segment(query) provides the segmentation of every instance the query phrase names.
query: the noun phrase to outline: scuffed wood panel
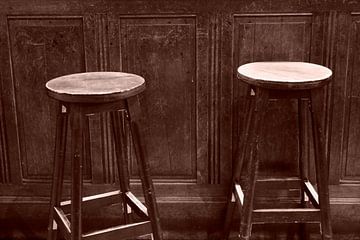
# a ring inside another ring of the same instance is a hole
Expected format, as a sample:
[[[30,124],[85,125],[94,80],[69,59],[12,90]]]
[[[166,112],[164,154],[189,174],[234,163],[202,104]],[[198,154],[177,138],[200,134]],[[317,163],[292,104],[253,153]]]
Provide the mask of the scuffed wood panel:
[[[196,34],[194,17],[162,17],[152,16],[150,17],[128,17],[120,19],[121,58],[123,71],[136,73],[143,76],[146,80],[147,91],[142,96],[141,101],[145,109],[144,113],[148,121],[146,141],[152,176],[159,178],[163,178],[196,180],[197,169],[195,137],[196,125],[195,113],[196,61]],[[134,161],[132,161],[132,174],[136,175],[137,173]]]
[[[18,138],[19,146],[21,174],[24,181],[29,180],[40,180],[45,178],[49,178],[52,172],[52,167],[54,143],[56,107],[56,102],[48,97],[44,88],[46,81],[54,77],[70,73],[85,71],[84,45],[83,28],[83,21],[81,17],[51,17],[33,16],[27,17],[8,17],[8,29],[12,75],[11,83],[14,91],[15,118],[17,122],[17,136],[10,136]]]
[[[234,72],[238,66],[249,62],[260,61],[310,61],[310,55],[312,31],[312,14],[245,14],[243,15],[235,15],[234,20]],[[297,101],[293,100],[276,100],[269,103],[264,125],[264,135],[260,152],[260,174],[274,176],[294,176],[298,174],[298,159],[297,155],[298,149],[298,120]],[[234,73],[234,139],[234,144],[236,144],[240,133],[244,115],[244,96],[246,92],[246,85],[240,82],[236,77],[236,73]]]

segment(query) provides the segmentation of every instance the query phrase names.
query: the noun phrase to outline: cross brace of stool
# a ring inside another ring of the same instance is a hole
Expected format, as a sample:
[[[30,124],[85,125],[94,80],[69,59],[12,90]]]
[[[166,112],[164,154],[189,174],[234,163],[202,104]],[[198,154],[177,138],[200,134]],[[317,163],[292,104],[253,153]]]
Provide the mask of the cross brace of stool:
[[[137,125],[142,120],[139,103],[137,98],[131,98],[112,102],[100,103],[67,103],[61,102],[59,106],[57,122],[55,156],[55,164],[53,178],[53,183],[48,232],[48,239],[53,239],[58,228],[67,240],[82,239],[89,239],[93,240],[102,239],[119,239],[128,238],[150,234],[156,240],[161,240],[162,236],[152,181],[149,172],[149,165],[146,160],[143,151],[144,147],[140,139],[140,131]],[[92,114],[101,112],[110,112],[116,152],[120,186],[120,190],[86,197],[82,197],[82,181],[83,144],[84,130],[87,131],[85,124],[85,116]],[[94,206],[98,207],[108,205],[117,202],[122,202],[122,207],[125,224],[87,233],[82,232],[82,206],[87,207]],[[140,202],[130,190],[129,182],[128,161],[126,154],[128,145],[127,133],[131,135],[134,151],[138,166],[146,206]],[[63,183],[65,150],[67,135],[67,130],[68,118],[69,118],[72,142],[71,155],[73,156],[72,163],[71,200],[65,201],[61,201],[62,188]],[[130,223],[129,214],[129,210],[135,212],[143,221]]]
[[[312,204],[316,209],[306,208],[278,208],[270,209],[272,208],[260,209],[254,209],[252,216],[252,223],[258,224],[269,223],[291,223],[320,222],[320,212],[318,194],[310,182],[310,181],[306,180],[301,182],[305,191],[306,195]],[[244,202],[244,193],[239,183],[235,181],[232,196],[232,202],[237,204],[240,211],[243,208]],[[279,179],[279,183],[283,181],[282,179]],[[266,179],[262,179],[262,181],[266,181]]]
[[[143,221],[134,223],[126,224],[121,225],[84,234],[82,234],[82,239],[103,239],[104,237],[107,239],[112,239],[127,238],[139,236],[151,233],[152,231],[146,206],[141,203],[131,192],[126,192],[125,194],[127,201],[122,204],[129,206],[137,215],[141,217]],[[71,210],[71,200],[69,200],[60,202],[60,207],[54,207],[55,212],[54,219],[56,220],[57,226],[63,234],[67,240],[71,238],[71,223],[67,217]],[[111,204],[118,203],[121,198],[121,194],[120,190],[94,195],[82,198],[82,203],[85,204],[84,207],[91,207],[92,205],[98,207],[107,206]]]
[[[237,148],[236,158],[236,164],[233,171],[233,179],[227,207],[222,238],[227,239],[229,235],[235,204],[237,205],[241,215],[240,232],[239,236],[241,240],[249,240],[251,233],[252,224],[275,223],[320,223],[322,236],[323,240],[327,240],[332,239],[332,233],[330,219],[330,211],[328,185],[328,165],[326,160],[325,147],[325,139],[321,115],[323,111],[322,100],[323,86],[312,89],[292,89],[288,90],[263,88],[258,86],[249,86],[246,102],[246,115],[241,140]],[[288,179],[274,180],[276,179],[257,179],[259,162],[258,157],[258,152],[259,144],[262,140],[261,135],[266,112],[269,99],[284,99],[282,98],[294,99],[298,99],[299,113],[299,165],[300,177],[297,181],[301,191],[301,208],[276,208],[254,209],[255,189],[256,183],[260,181],[273,183],[278,182],[279,186],[286,183]],[[304,161],[301,149],[304,147],[304,120],[302,114],[305,100],[308,102],[307,110],[310,112],[311,123],[313,132],[316,175],[318,194],[308,179],[304,171]],[[240,185],[240,177],[244,162],[248,156],[248,161],[247,174],[244,187]],[[314,208],[306,208],[306,202],[310,202]]]

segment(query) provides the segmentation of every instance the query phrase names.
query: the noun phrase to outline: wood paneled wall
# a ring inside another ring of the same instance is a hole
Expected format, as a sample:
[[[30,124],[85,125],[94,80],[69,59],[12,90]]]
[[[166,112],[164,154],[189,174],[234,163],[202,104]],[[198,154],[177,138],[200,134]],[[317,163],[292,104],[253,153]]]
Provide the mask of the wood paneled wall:
[[[253,61],[306,61],[326,65],[334,71],[332,82],[325,95],[326,110],[325,121],[329,141],[327,147],[330,164],[331,198],[334,222],[340,229],[343,224],[356,225],[360,220],[354,211],[360,213],[360,72],[359,41],[360,3],[356,1],[318,0],[299,1],[251,0],[247,1],[193,0],[152,1],[146,0],[129,1],[97,0],[76,1],[64,0],[15,0],[0,2],[0,78],[1,82],[0,113],[0,210],[0,219],[16,218],[12,211],[31,205],[30,209],[18,211],[25,214],[22,218],[31,218],[38,211],[38,218],[45,218],[52,170],[56,102],[47,97],[44,86],[47,80],[65,74],[88,71],[124,71],[142,75],[147,80],[147,91],[139,97],[147,120],[145,141],[167,238],[206,238],[221,228],[216,225],[221,224],[234,156],[243,119],[245,86],[236,77],[236,68],[241,64]],[[297,102],[278,100],[269,105],[261,162],[261,174],[290,177],[298,175],[298,125]],[[85,176],[87,193],[116,188],[115,156],[109,122],[109,114],[90,115],[85,139],[86,151]],[[308,173],[313,176],[311,140],[307,144]],[[138,189],[136,165],[132,160],[130,167],[134,188]],[[276,200],[292,194],[286,191],[284,196],[277,194],[264,198]],[[70,166],[68,161],[65,169],[68,175]],[[177,226],[187,229],[181,233]]]

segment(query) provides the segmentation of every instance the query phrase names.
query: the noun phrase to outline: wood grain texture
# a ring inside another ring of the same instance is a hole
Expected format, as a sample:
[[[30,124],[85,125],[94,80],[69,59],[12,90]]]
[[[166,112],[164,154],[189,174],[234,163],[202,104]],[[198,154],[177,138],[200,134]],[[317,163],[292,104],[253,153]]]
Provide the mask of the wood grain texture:
[[[344,127],[348,129],[347,133],[346,142],[347,142],[346,159],[343,160],[343,179],[355,179],[360,180],[360,165],[358,160],[360,156],[360,150],[359,152],[358,142],[360,138],[360,132],[358,127],[360,123],[359,119],[360,115],[359,111],[360,101],[360,87],[359,70],[358,66],[360,62],[359,54],[360,50],[358,46],[359,42],[360,33],[359,29],[360,25],[360,15],[353,15],[350,29],[351,33],[350,37],[351,41],[349,48],[350,66],[348,70],[347,88],[345,89],[347,102],[347,111],[345,117],[347,120],[346,124]]]
[[[311,63],[303,62],[281,61],[272,61],[270,62],[255,62],[242,65],[237,69],[238,77],[242,80],[251,85],[267,88],[276,89],[278,88],[284,90],[285,87],[293,90],[316,88],[325,85],[333,74],[331,70],[323,66]]]
[[[62,76],[52,79],[46,83],[46,87],[50,96],[58,100],[65,102],[81,102],[86,103],[97,102],[95,103],[104,102],[110,102],[130,97],[138,94],[145,90],[145,80],[140,76],[131,73],[115,72],[89,72],[85,73],[79,73]]]
[[[233,81],[234,75],[233,67],[234,67],[236,59],[234,57],[237,55],[233,53],[234,47],[229,43],[235,41],[233,33],[235,27],[233,15],[224,13],[223,13],[218,16],[221,18],[220,33],[221,42],[219,47],[220,63],[220,67],[219,80],[220,84],[219,88],[219,139],[219,143],[220,173],[220,179],[221,183],[230,183],[232,176],[228,173],[233,171],[233,161],[236,150],[236,144],[238,144],[237,137],[240,130],[238,123],[242,122],[244,114],[237,114],[238,112],[235,106],[239,106],[237,104],[238,98],[233,97],[229,97],[229,93],[232,96],[238,96],[237,88]]]
[[[164,73],[167,63],[174,64],[177,55],[161,46],[166,46],[166,37],[151,40],[152,27],[149,26],[146,50],[160,59],[149,65],[147,60],[138,74],[149,71],[152,78],[159,82],[185,79],[189,82],[194,78],[194,86],[180,85],[195,97],[190,105],[184,104],[183,118],[193,112],[194,119],[185,132],[191,131],[194,157],[189,157],[189,141],[183,150],[178,149],[182,159],[193,159],[192,165],[188,162],[180,168],[196,170],[195,174],[188,172],[184,175],[174,175],[165,167],[166,174],[157,173],[156,180],[157,193],[164,197],[160,209],[162,216],[167,216],[165,221],[173,239],[193,237],[206,239],[215,229],[207,226],[210,220],[221,219],[226,187],[231,178],[233,149],[238,142],[243,118],[243,97],[246,90],[236,79],[236,67],[250,61],[288,60],[295,61],[307,61],[324,65],[334,70],[334,76],[325,101],[332,104],[328,109],[330,116],[327,120],[329,137],[330,177],[337,190],[333,192],[332,199],[338,225],[350,225],[356,222],[357,199],[352,194],[357,192],[359,180],[357,170],[356,149],[352,148],[355,157],[347,163],[347,147],[350,118],[354,127],[357,114],[352,100],[353,111],[349,114],[350,101],[345,93],[352,82],[357,82],[356,74],[350,80],[355,65],[351,64],[357,44],[356,36],[358,16],[360,9],[359,1],[292,0],[280,1],[251,0],[247,1],[214,0],[152,1],[145,0],[129,1],[95,0],[85,1],[50,0],[14,0],[0,2],[0,71],[2,110],[4,131],[2,137],[6,151],[8,183],[12,183],[11,187],[0,186],[2,202],[17,202],[13,206],[14,211],[7,207],[2,213],[5,217],[22,211],[33,215],[27,204],[42,203],[33,212],[37,213],[46,202],[51,164],[49,158],[31,157],[45,175],[38,178],[38,170],[30,169],[36,176],[24,178],[27,185],[23,185],[21,147],[18,133],[19,125],[16,99],[18,93],[14,78],[13,66],[20,68],[18,62],[12,60],[14,20],[22,19],[29,22],[56,19],[53,24],[70,17],[69,24],[75,26],[68,31],[69,39],[79,45],[74,54],[64,43],[58,50],[67,56],[57,58],[55,53],[53,61],[67,60],[62,67],[52,68],[51,73],[65,74],[84,71],[124,71],[129,69],[128,59],[139,49],[126,47],[124,26],[130,22],[147,23],[163,31],[158,36],[164,36],[178,25],[182,25],[186,33],[178,45],[178,55],[185,48],[184,63],[179,69],[192,69],[189,74],[180,76],[185,70]],[[260,164],[260,175],[270,174],[288,176],[297,174],[296,141],[297,102],[270,101],[268,118],[276,124],[266,126],[265,132],[267,145]],[[86,180],[98,192],[116,181],[116,171],[115,156],[110,128],[109,116],[105,114],[89,115],[91,157],[86,166]],[[162,146],[168,138],[164,135],[149,134],[152,147]],[[73,56],[83,51],[81,68],[73,69],[78,59]],[[308,148],[309,173],[315,169],[312,163],[312,149]],[[175,235],[180,225],[189,229],[196,227],[195,233],[186,231]],[[168,18],[177,20],[174,28],[164,24]],[[165,91],[152,87],[150,95],[160,95]],[[46,157],[54,144],[48,143],[43,147]],[[20,86],[30,78],[22,74],[22,79],[16,78]],[[351,140],[353,147],[358,142],[355,131]],[[279,141],[295,143],[286,149]],[[140,36],[134,26],[130,31],[132,36]],[[175,201],[173,195],[178,192],[185,194]],[[20,67],[29,68],[31,57]],[[192,26],[187,28],[181,24],[186,22],[189,18]],[[354,183],[355,188],[347,189],[346,182]],[[51,31],[46,32],[39,29],[38,33],[51,36]],[[190,224],[189,219],[197,219],[199,225]],[[165,102],[155,96],[153,102]],[[168,160],[167,154],[155,154]],[[213,191],[218,182],[225,183]],[[28,125],[38,127],[36,122],[32,121]],[[275,193],[274,199],[284,199]],[[159,68],[153,67],[163,60]],[[142,42],[142,38],[136,38],[137,43]],[[151,167],[159,165],[150,161]],[[165,111],[167,116],[174,111]],[[48,111],[55,113],[54,107]],[[279,114],[285,118],[278,119]],[[280,133],[276,138],[274,132]]]
[[[193,17],[159,17],[155,16],[151,18],[142,18],[132,17],[120,19],[120,36],[122,56],[122,64],[124,71],[129,71],[140,74],[147,79],[147,90],[140,100],[145,109],[144,113],[147,120],[147,126],[139,126],[147,129],[146,140],[152,174],[154,177],[197,180],[195,141],[195,85],[196,81],[195,64],[195,38],[195,22]],[[136,171],[134,162],[131,172],[135,175]]]
[[[19,160],[21,164],[23,179],[39,179],[48,178],[51,172],[51,159],[54,143],[53,137],[55,132],[54,125],[49,123],[55,122],[56,111],[55,102],[50,100],[44,91],[44,85],[47,80],[52,77],[62,75],[64,71],[72,72],[84,69],[83,35],[81,18],[45,17],[35,18],[30,16],[28,17],[9,17],[8,22],[13,77],[11,83],[14,89],[16,120],[18,124],[17,133],[20,143],[19,147],[20,153]],[[42,154],[39,156],[39,149],[42,149]],[[73,42],[72,39],[78,39]]]
[[[337,45],[336,53],[338,65],[334,66],[337,72],[333,88],[333,97],[334,105],[332,118],[333,120],[332,132],[333,140],[331,144],[331,166],[342,166],[333,170],[331,175],[332,181],[356,182],[360,180],[359,150],[358,149],[360,132],[358,127],[360,123],[359,120],[359,80],[358,76],[359,74],[358,65],[360,60],[358,56],[359,50],[358,46],[359,38],[359,27],[360,19],[358,14],[347,15],[339,14],[338,18],[337,35],[336,39]]]

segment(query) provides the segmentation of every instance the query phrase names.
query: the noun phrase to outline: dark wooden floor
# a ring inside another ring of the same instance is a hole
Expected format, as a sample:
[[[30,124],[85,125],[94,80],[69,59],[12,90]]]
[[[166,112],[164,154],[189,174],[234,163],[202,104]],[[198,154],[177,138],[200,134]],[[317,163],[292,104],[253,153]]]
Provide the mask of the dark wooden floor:
[[[275,225],[268,224],[264,225],[255,225],[253,228],[252,240],[300,240],[304,239],[309,240],[314,240],[321,239],[318,233],[319,226],[316,224],[308,224],[306,228],[306,234],[303,235],[298,225]],[[15,221],[8,222],[0,222],[0,240],[11,239],[46,239],[46,222],[42,221],[25,222],[21,220]],[[205,230],[201,233],[192,232],[190,231],[186,233],[182,232],[183,240],[187,239],[192,240],[200,240],[204,239],[215,240],[219,239],[219,234],[220,228],[213,226],[213,228]],[[360,240],[360,229],[346,229],[345,225],[343,229],[335,229],[339,232],[335,232],[334,236],[334,240]],[[179,235],[179,233],[174,233],[175,229],[165,229],[164,234],[166,238],[172,235]],[[230,236],[231,240],[237,239],[237,233],[235,227]],[[146,239],[149,237],[145,236],[141,239]],[[95,223],[99,224],[99,220]],[[173,239],[172,237],[167,239]]]

